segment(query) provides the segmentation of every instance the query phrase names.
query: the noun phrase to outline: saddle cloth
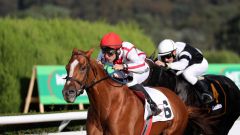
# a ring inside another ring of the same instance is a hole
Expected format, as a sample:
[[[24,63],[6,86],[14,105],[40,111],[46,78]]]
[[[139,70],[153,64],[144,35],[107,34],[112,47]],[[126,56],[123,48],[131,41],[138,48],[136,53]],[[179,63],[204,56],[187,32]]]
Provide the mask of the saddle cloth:
[[[165,121],[172,120],[174,116],[170,103],[168,100],[168,98],[160,91],[153,88],[148,87],[144,87],[145,89],[148,93],[152,99],[162,111],[159,115],[155,116],[153,116],[152,121],[153,122],[161,121]],[[146,120],[150,117],[152,113],[151,112],[150,106],[146,99],[145,100],[145,106],[144,119]]]

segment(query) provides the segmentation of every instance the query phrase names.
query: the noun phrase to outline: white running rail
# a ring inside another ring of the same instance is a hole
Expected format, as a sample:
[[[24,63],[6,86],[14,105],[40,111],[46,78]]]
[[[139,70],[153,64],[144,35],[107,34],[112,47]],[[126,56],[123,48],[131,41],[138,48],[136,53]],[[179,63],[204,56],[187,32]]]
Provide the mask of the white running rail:
[[[63,113],[45,114],[40,114],[28,115],[10,116],[0,116],[0,125],[18,124],[29,123],[47,122],[57,121],[72,120],[83,120],[87,118],[87,111],[83,111],[81,112],[71,112]]]

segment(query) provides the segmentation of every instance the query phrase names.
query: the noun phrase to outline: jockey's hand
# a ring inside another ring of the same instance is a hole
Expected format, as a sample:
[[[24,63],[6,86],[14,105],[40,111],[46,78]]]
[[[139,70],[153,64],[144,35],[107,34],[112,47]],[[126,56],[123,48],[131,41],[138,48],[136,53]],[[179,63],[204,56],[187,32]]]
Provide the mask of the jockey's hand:
[[[159,66],[164,66],[165,68],[166,64],[165,63],[159,60],[158,60],[154,63],[157,64]]]
[[[118,70],[123,70],[124,68],[122,64],[115,64],[113,67],[113,69]]]
[[[114,73],[113,76],[115,78],[120,78],[120,76],[118,74]]]

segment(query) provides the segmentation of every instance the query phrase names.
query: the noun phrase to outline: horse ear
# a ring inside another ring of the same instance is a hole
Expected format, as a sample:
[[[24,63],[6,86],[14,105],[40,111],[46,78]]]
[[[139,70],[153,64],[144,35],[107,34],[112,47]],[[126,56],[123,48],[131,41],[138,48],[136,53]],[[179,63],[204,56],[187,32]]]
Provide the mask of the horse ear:
[[[78,51],[77,47],[76,49],[75,47],[72,52],[73,54]]]
[[[88,50],[86,54],[88,58],[89,57],[90,59],[92,52],[93,54],[94,49],[95,48],[90,48],[92,49]]]

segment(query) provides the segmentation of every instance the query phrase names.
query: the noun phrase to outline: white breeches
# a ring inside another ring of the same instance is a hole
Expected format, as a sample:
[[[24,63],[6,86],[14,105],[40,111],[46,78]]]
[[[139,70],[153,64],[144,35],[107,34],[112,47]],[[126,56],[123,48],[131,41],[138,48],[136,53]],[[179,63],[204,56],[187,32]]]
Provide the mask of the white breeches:
[[[143,82],[147,79],[149,75],[150,69],[149,70],[143,73],[139,74],[140,73],[135,73],[131,72],[130,74],[132,75],[133,79],[131,82],[127,83],[128,88],[129,87],[133,86],[137,84],[141,84]]]
[[[207,71],[208,67],[208,63],[206,59],[204,57],[202,63],[196,64],[194,64],[188,67],[184,70],[182,74],[183,74],[184,78],[190,83],[193,85],[196,84],[197,80],[198,82],[198,77],[202,75]]]

